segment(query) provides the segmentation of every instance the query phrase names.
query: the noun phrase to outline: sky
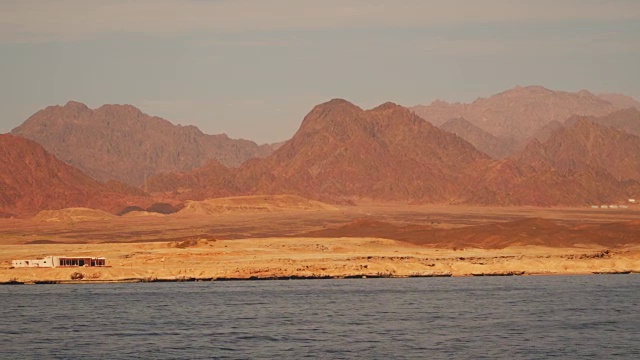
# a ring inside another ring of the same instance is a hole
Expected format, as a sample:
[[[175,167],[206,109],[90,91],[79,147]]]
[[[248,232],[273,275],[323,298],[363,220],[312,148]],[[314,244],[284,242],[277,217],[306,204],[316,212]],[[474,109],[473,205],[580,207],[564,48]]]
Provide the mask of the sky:
[[[225,133],[234,138],[245,138],[261,143],[290,139],[313,106],[334,98],[344,98],[366,109],[391,100],[407,107],[440,99],[451,102],[468,102],[520,85],[541,85],[554,90],[625,93],[640,100],[640,1],[572,0],[138,0],[4,0],[0,2],[0,133],[8,132],[42,108],[75,100],[94,108],[104,104],[132,104],[148,114],[165,118],[176,124],[195,125],[208,134]]]

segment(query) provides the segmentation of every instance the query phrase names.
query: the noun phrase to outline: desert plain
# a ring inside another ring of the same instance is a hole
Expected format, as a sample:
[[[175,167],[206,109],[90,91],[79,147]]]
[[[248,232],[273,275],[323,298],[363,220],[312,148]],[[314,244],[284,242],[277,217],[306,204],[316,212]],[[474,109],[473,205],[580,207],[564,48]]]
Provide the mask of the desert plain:
[[[272,199],[256,197],[242,200],[242,206],[233,206],[234,200],[218,202],[209,207],[194,203],[177,213],[168,215],[139,212],[119,216],[88,209],[71,209],[43,212],[31,219],[0,219],[0,283],[39,283],[227,280],[458,276],[487,276],[640,273],[640,209],[541,208],[529,207],[467,207],[448,205],[421,205],[361,203],[356,206],[338,206],[298,199]],[[49,255],[107,257],[107,267],[13,268],[10,260],[42,258]],[[71,280],[72,273],[81,273],[80,279]]]

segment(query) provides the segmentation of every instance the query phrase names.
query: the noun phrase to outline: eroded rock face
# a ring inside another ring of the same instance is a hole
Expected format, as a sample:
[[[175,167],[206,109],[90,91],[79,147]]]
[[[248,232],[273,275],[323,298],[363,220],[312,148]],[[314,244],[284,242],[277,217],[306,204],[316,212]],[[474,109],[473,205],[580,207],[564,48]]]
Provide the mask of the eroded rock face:
[[[131,105],[105,105],[95,109],[89,109],[86,105],[76,102],[70,102],[63,106],[50,106],[36,113],[15,129],[12,133],[38,142],[48,151],[63,161],[78,168],[90,176],[101,181],[116,180],[132,185],[139,186],[150,176],[164,172],[185,171],[202,166],[211,159],[215,159],[228,166],[237,166],[250,158],[269,155],[280,144],[266,145],[258,145],[252,141],[231,139],[224,135],[205,135],[197,127],[174,125],[166,120],[145,114]]]

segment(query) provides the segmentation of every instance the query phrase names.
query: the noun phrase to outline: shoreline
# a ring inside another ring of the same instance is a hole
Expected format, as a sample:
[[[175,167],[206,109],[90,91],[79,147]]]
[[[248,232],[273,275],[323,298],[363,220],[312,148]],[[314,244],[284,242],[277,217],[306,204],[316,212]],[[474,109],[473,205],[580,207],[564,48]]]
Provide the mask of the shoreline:
[[[227,282],[268,281],[309,280],[327,280],[388,279],[425,278],[433,278],[492,277],[535,276],[533,277],[552,276],[581,276],[604,275],[633,275],[640,274],[640,272],[623,270],[607,272],[597,271],[589,273],[528,273],[524,272],[514,273],[479,273],[459,275],[447,274],[438,274],[408,275],[404,276],[398,275],[392,275],[388,276],[367,274],[342,276],[332,276],[328,275],[322,276],[284,276],[236,278],[161,278],[151,279],[141,278],[106,280],[52,280],[18,281],[6,281],[0,282],[0,286],[23,285],[48,285],[55,284],[59,285],[80,284],[110,284],[133,283],[166,283],[189,282]]]
[[[376,238],[263,238],[257,239],[223,240],[202,239],[191,242],[171,242],[88,244],[1,245],[0,250],[0,284],[45,284],[156,282],[292,280],[434,277],[465,277],[577,275],[622,274],[640,273],[640,246],[605,248],[598,246],[586,246],[566,248],[557,248],[538,246],[517,246],[500,249],[453,249],[421,246],[399,241]],[[11,268],[11,259],[33,259],[56,256],[97,256],[107,258],[106,266],[97,267]]]

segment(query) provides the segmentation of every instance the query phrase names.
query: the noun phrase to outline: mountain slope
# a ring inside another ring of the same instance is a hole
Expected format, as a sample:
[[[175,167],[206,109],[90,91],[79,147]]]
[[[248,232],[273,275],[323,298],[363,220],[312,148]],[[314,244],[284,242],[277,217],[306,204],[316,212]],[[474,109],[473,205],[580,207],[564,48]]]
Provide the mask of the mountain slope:
[[[595,168],[602,168],[619,180],[633,180],[640,181],[640,137],[631,134],[582,119],[569,126],[555,132],[545,144],[546,155],[552,160],[555,167],[559,169],[567,170],[580,164],[586,164]]]
[[[248,159],[257,156],[266,156],[274,150],[270,145],[259,146],[253,142],[245,140],[233,140],[224,135],[206,135],[193,126],[174,125],[163,119],[147,115],[131,105],[105,105],[93,110],[81,103],[70,102],[63,106],[51,106],[34,114],[20,126],[13,130],[12,134],[22,136],[40,143],[45,149],[60,159],[78,168],[87,174],[101,181],[112,179],[121,181],[131,185],[141,185],[147,177],[161,172],[184,171],[203,166],[209,159],[216,159],[228,166],[237,166]]]
[[[565,121],[565,125],[571,125],[582,119],[599,124],[621,130],[633,135],[640,136],[640,110],[633,108],[627,108],[629,109],[619,110],[604,116],[599,117],[591,116],[586,117],[584,116],[573,116]]]
[[[534,140],[525,148],[507,159],[495,162],[484,170],[470,188],[471,195],[469,202],[482,204],[503,205],[574,206],[578,205],[615,204],[640,193],[640,138],[620,131],[582,120],[569,127],[558,128],[544,143]]]
[[[0,193],[0,212],[22,215],[34,214],[41,210],[59,209],[71,207],[90,207],[115,212],[130,202],[145,203],[152,201],[139,191],[118,183],[102,184],[84,174],[77,169],[57,159],[52,155],[45,151],[43,147],[32,141],[8,134],[0,134]]]
[[[511,138],[499,138],[481,129],[462,118],[458,118],[454,119],[451,119],[439,126],[439,128],[457,135],[470,143],[479,150],[492,157],[492,158],[499,159],[507,156],[513,152],[517,147],[517,142]]]

